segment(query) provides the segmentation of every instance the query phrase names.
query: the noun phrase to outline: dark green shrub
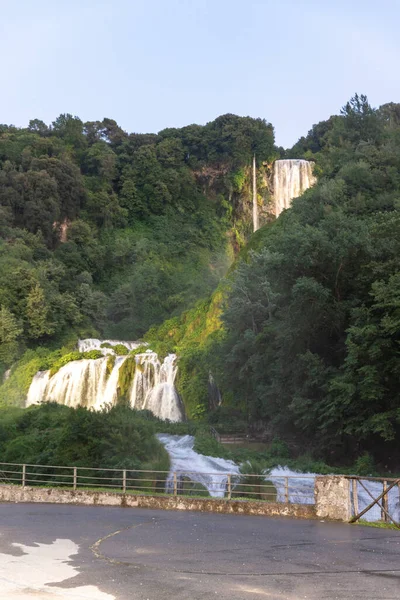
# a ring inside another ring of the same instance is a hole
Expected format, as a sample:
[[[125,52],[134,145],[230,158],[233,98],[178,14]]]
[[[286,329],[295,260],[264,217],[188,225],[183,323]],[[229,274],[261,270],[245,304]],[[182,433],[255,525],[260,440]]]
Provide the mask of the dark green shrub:
[[[116,355],[120,356],[124,356],[129,354],[129,351],[127,347],[123,344],[116,344],[116,345],[112,347]]]
[[[247,499],[253,499],[271,502],[275,502],[277,497],[277,490],[271,481],[267,480],[268,472],[264,464],[254,460],[251,462],[245,462],[240,468],[239,482],[235,485],[232,493],[232,497],[243,497]]]

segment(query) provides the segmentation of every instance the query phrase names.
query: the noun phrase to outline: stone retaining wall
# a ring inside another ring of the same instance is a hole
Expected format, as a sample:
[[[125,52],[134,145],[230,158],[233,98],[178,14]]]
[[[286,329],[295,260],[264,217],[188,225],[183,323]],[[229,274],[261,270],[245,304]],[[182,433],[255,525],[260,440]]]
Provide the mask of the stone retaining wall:
[[[232,513],[249,515],[284,516],[295,518],[316,518],[315,505],[271,503],[252,501],[239,501],[218,499],[165,496],[151,496],[79,490],[69,490],[53,488],[23,487],[5,485],[0,485],[0,502],[17,502],[52,503],[130,507],[134,507],[169,510],[186,510],[222,513]]]

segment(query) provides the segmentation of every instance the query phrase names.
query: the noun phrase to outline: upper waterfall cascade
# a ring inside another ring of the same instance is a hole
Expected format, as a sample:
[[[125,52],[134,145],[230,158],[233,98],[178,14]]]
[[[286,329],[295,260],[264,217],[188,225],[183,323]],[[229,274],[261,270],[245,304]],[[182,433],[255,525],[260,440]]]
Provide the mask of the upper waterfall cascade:
[[[288,159],[286,160],[277,160],[274,164],[274,172],[273,183],[275,206],[275,213],[277,217],[285,209],[290,207],[292,199],[298,197],[305,191],[316,183],[316,179],[312,172],[312,165],[309,161],[301,159]]]
[[[253,159],[253,233],[259,229],[259,213],[257,197],[257,181],[256,162],[256,158],[254,154]]]
[[[109,356],[114,354],[112,348],[101,347],[104,342],[95,339],[79,340],[78,348],[81,352],[91,350],[100,350],[105,357],[96,359],[85,359],[72,361],[63,366],[51,377],[50,371],[40,371],[34,376],[27,395],[26,406],[46,401],[52,401],[72,407],[82,406],[95,410],[100,410],[106,406],[114,405],[118,402],[119,382],[119,370],[130,356],[116,356],[111,372],[109,372]],[[149,349],[145,352],[135,355],[136,368],[130,387],[129,397],[130,405],[138,410],[147,409],[162,420],[181,421],[184,417],[184,408],[174,384],[177,372],[176,355],[170,354],[162,362],[156,353]],[[108,339],[107,343],[112,346],[123,344],[131,351],[143,345],[137,342],[120,342]]]
[[[86,352],[92,350],[100,350],[104,355],[109,354],[113,354],[113,350],[103,346],[106,344],[111,345],[109,346],[123,345],[130,351],[142,346],[148,345],[142,342],[138,342],[111,340],[102,340],[94,338],[86,338],[88,339],[78,340],[78,348],[79,352]]]

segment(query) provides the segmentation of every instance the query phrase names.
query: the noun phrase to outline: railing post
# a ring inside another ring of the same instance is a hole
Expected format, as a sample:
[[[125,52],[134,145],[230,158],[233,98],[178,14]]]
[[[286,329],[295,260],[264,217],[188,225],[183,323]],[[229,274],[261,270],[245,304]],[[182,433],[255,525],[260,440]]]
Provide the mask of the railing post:
[[[177,474],[178,473],[174,472],[173,477],[173,495],[176,496],[177,496]]]
[[[123,472],[123,491],[125,494],[126,490],[126,469],[124,469]]]
[[[77,486],[77,467],[73,467],[73,489],[76,490]]]
[[[231,500],[231,493],[232,489],[231,484],[231,474],[229,473],[227,477],[227,496],[228,500]]]
[[[25,487],[26,483],[26,466],[24,463],[22,466],[22,487]]]
[[[382,498],[382,503],[381,518],[384,522],[388,522],[388,518],[386,513],[385,510],[388,511],[389,506],[388,499],[388,495],[385,493],[385,494]],[[387,491],[387,482],[385,479],[383,482],[383,492]]]
[[[285,503],[288,504],[289,504],[289,485],[288,478],[286,475],[285,480]]]
[[[354,516],[358,515],[359,512],[358,495],[357,479],[353,478],[352,481],[353,502],[354,512]]]

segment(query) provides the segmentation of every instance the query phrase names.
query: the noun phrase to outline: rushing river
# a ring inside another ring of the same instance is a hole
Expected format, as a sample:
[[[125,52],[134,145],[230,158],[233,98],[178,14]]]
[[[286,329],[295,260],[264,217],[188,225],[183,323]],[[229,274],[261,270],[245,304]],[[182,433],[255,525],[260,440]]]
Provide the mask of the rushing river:
[[[239,481],[239,467],[234,462],[229,460],[201,455],[194,450],[194,437],[189,435],[184,436],[164,434],[159,434],[158,439],[162,442],[169,454],[171,463],[171,471],[166,486],[171,486],[174,471],[179,476],[184,475],[193,481],[203,485],[208,491],[212,497],[224,497],[229,473],[232,477],[232,485]],[[314,479],[317,474],[311,473],[300,473],[285,467],[275,467],[266,475],[266,479],[272,482],[276,489],[278,502],[285,502],[287,490],[285,486],[287,480],[289,484],[288,494],[290,503],[307,504],[314,504]],[[389,512],[398,522],[400,519],[400,490],[397,486],[389,492]],[[368,493],[358,483],[358,502],[360,511],[367,507],[372,500]],[[375,498],[382,492],[382,483],[364,480],[363,483]],[[369,522],[381,520],[381,510],[379,506],[375,506],[362,517]]]

